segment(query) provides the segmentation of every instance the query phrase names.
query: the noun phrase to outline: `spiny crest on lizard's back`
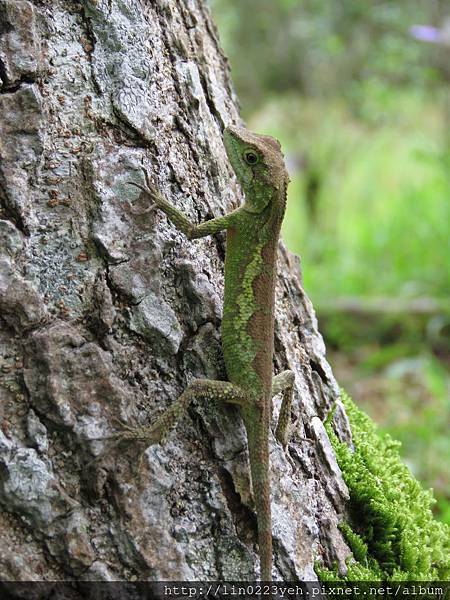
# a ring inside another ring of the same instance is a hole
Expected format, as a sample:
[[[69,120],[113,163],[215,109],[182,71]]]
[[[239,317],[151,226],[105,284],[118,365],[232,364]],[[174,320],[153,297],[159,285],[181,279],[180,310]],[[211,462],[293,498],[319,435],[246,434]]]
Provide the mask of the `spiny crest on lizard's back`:
[[[257,197],[266,196],[266,202],[258,202],[258,206],[253,206],[251,212],[260,212],[264,209],[268,201],[272,198],[274,193],[284,192],[289,180],[279,142],[270,136],[256,134],[244,128],[229,125],[224,131],[224,142],[228,157],[238,178],[246,193],[253,192]],[[261,195],[262,185],[267,193]]]

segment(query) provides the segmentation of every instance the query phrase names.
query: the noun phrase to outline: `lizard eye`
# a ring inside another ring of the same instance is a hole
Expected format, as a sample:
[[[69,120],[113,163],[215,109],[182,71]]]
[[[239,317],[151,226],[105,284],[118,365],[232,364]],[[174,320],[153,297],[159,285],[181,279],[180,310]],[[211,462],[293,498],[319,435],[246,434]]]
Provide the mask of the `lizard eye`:
[[[259,159],[257,154],[253,151],[251,150],[247,150],[243,152],[243,157],[246,163],[250,165],[254,165],[258,163]]]

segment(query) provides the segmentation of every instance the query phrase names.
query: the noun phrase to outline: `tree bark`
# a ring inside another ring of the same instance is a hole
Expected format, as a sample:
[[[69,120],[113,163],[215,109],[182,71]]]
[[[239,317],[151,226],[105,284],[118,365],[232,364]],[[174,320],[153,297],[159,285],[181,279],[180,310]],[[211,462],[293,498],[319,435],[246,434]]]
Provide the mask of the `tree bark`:
[[[67,0],[0,0],[0,179],[0,404],[2,427],[0,433],[1,579],[161,580],[166,579],[253,579],[258,576],[255,517],[252,505],[244,429],[235,408],[197,402],[165,443],[148,448],[138,469],[140,449],[98,439],[116,432],[118,419],[130,425],[149,423],[176,399],[192,377],[225,378],[220,346],[224,244],[223,235],[189,243],[158,211],[143,215],[144,202],[129,181],[142,181],[142,166],[172,202],[197,222],[231,211],[243,200],[221,142],[224,125],[239,122],[237,103],[230,81],[229,69],[204,0],[88,0],[78,3]],[[299,263],[281,244],[276,306],[275,373],[290,367],[297,374],[291,443],[286,454],[271,435],[274,577],[289,580],[315,580],[314,562],[343,564],[350,553],[337,527],[348,494],[322,422],[336,402],[335,425],[340,438],[350,441],[350,431],[312,308],[298,279]]]

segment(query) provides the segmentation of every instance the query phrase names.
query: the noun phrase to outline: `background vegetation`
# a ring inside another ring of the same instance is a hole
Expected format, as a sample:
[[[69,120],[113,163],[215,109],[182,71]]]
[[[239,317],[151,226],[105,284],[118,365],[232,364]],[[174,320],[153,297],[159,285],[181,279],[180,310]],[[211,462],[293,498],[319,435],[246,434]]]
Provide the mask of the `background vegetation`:
[[[449,357],[450,315],[448,299],[450,288],[449,224],[450,220],[450,9],[444,0],[338,0],[210,0],[224,48],[230,59],[234,81],[249,128],[276,136],[283,145],[292,178],[284,234],[288,246],[302,258],[305,287],[314,301],[338,381],[384,429],[402,442],[402,458],[426,487],[433,487],[438,502],[434,509],[439,518],[450,523]],[[417,25],[428,25],[426,29],[410,29]]]

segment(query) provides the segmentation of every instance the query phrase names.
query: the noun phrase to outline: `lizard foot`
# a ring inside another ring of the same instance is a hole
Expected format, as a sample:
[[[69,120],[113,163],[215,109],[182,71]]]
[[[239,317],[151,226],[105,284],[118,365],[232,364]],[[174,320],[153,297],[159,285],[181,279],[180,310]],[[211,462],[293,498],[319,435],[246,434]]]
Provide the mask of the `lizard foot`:
[[[153,204],[141,213],[133,213],[136,214],[144,214],[153,211],[157,207],[161,205],[165,204],[165,200],[158,189],[151,180],[146,170],[142,169],[144,176],[146,185],[144,186],[138,183],[131,181],[125,182],[136,187],[146,194],[153,202]]]
[[[105,456],[105,454],[110,454],[112,450],[123,444],[129,444],[134,442],[140,444],[145,444],[144,448],[140,453],[138,464],[138,473],[141,469],[144,455],[147,447],[154,444],[162,442],[166,436],[162,435],[160,427],[159,428],[156,422],[153,426],[145,427],[131,426],[116,418],[113,418],[112,421],[119,426],[119,431],[109,435],[96,438],[90,438],[89,441],[94,441],[98,440],[110,442],[105,450],[92,460],[82,467],[86,468],[97,462]]]
[[[132,443],[143,444],[143,448],[139,451],[139,455],[136,473],[139,474],[142,470],[145,453],[147,448],[152,445],[163,442],[165,437],[157,423],[151,426],[145,427],[132,427],[121,422],[122,431],[118,432],[114,436],[117,441],[115,445],[118,445],[123,443],[128,444]]]

